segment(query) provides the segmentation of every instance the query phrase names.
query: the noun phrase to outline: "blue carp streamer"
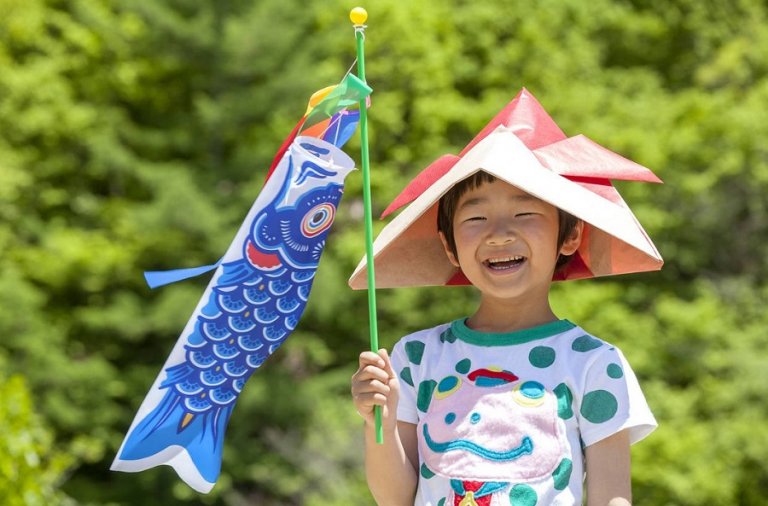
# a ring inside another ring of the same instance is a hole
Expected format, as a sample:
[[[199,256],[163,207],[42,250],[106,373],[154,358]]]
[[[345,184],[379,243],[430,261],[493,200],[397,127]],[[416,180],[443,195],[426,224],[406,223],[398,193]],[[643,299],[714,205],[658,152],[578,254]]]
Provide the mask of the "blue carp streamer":
[[[334,145],[315,138],[296,137],[250,211],[154,385],[141,407],[112,466],[115,470],[138,471],[161,464],[172,465],[185,482],[200,492],[210,492],[220,472],[224,434],[237,398],[251,375],[285,340],[296,327],[307,303],[316,270],[343,191],[344,178],[354,167],[352,160]]]

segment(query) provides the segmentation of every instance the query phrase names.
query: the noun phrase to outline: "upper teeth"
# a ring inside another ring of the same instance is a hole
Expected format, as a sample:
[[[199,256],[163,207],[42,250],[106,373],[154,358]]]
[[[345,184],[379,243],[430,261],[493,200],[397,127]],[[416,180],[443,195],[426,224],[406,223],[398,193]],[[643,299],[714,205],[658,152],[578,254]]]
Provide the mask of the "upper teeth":
[[[489,263],[497,263],[501,262],[518,261],[523,260],[524,257],[520,256],[509,256],[511,257],[498,258],[492,259],[488,259]]]

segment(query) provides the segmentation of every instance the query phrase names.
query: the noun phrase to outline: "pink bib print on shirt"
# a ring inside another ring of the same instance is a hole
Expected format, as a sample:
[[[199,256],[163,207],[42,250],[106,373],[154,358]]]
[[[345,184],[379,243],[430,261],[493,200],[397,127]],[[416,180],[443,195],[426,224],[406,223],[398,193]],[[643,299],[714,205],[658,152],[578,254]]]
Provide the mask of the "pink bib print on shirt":
[[[540,383],[519,378],[514,373],[493,368],[471,370],[467,376],[450,375],[435,384],[429,407],[418,426],[420,451],[428,471],[451,479],[452,496],[445,504],[457,506],[508,504],[511,484],[536,481],[552,476],[567,452],[567,443],[563,426],[559,423],[557,397]]]

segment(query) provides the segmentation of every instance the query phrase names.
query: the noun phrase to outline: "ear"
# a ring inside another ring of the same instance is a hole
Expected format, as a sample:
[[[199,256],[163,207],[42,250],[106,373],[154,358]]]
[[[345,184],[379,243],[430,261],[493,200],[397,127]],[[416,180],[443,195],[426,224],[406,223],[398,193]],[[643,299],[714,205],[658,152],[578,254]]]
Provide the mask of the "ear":
[[[460,269],[460,265],[456,256],[453,252],[448,244],[444,233],[440,230],[439,236],[445,252],[451,264]]]
[[[562,255],[571,255],[577,251],[581,243],[583,235],[584,222],[582,220],[578,220],[570,234],[564,241],[559,252]]]

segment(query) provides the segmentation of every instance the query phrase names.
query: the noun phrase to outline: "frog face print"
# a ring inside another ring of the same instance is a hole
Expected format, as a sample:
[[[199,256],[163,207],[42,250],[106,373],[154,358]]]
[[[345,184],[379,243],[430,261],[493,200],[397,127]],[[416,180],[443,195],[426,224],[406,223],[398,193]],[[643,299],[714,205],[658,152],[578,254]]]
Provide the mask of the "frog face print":
[[[466,375],[450,375],[436,382],[428,408],[418,427],[420,450],[427,467],[437,474],[459,480],[526,482],[549,476],[558,465],[566,451],[565,431],[557,412],[557,397],[539,382],[521,379],[511,372],[489,367],[475,370]]]

